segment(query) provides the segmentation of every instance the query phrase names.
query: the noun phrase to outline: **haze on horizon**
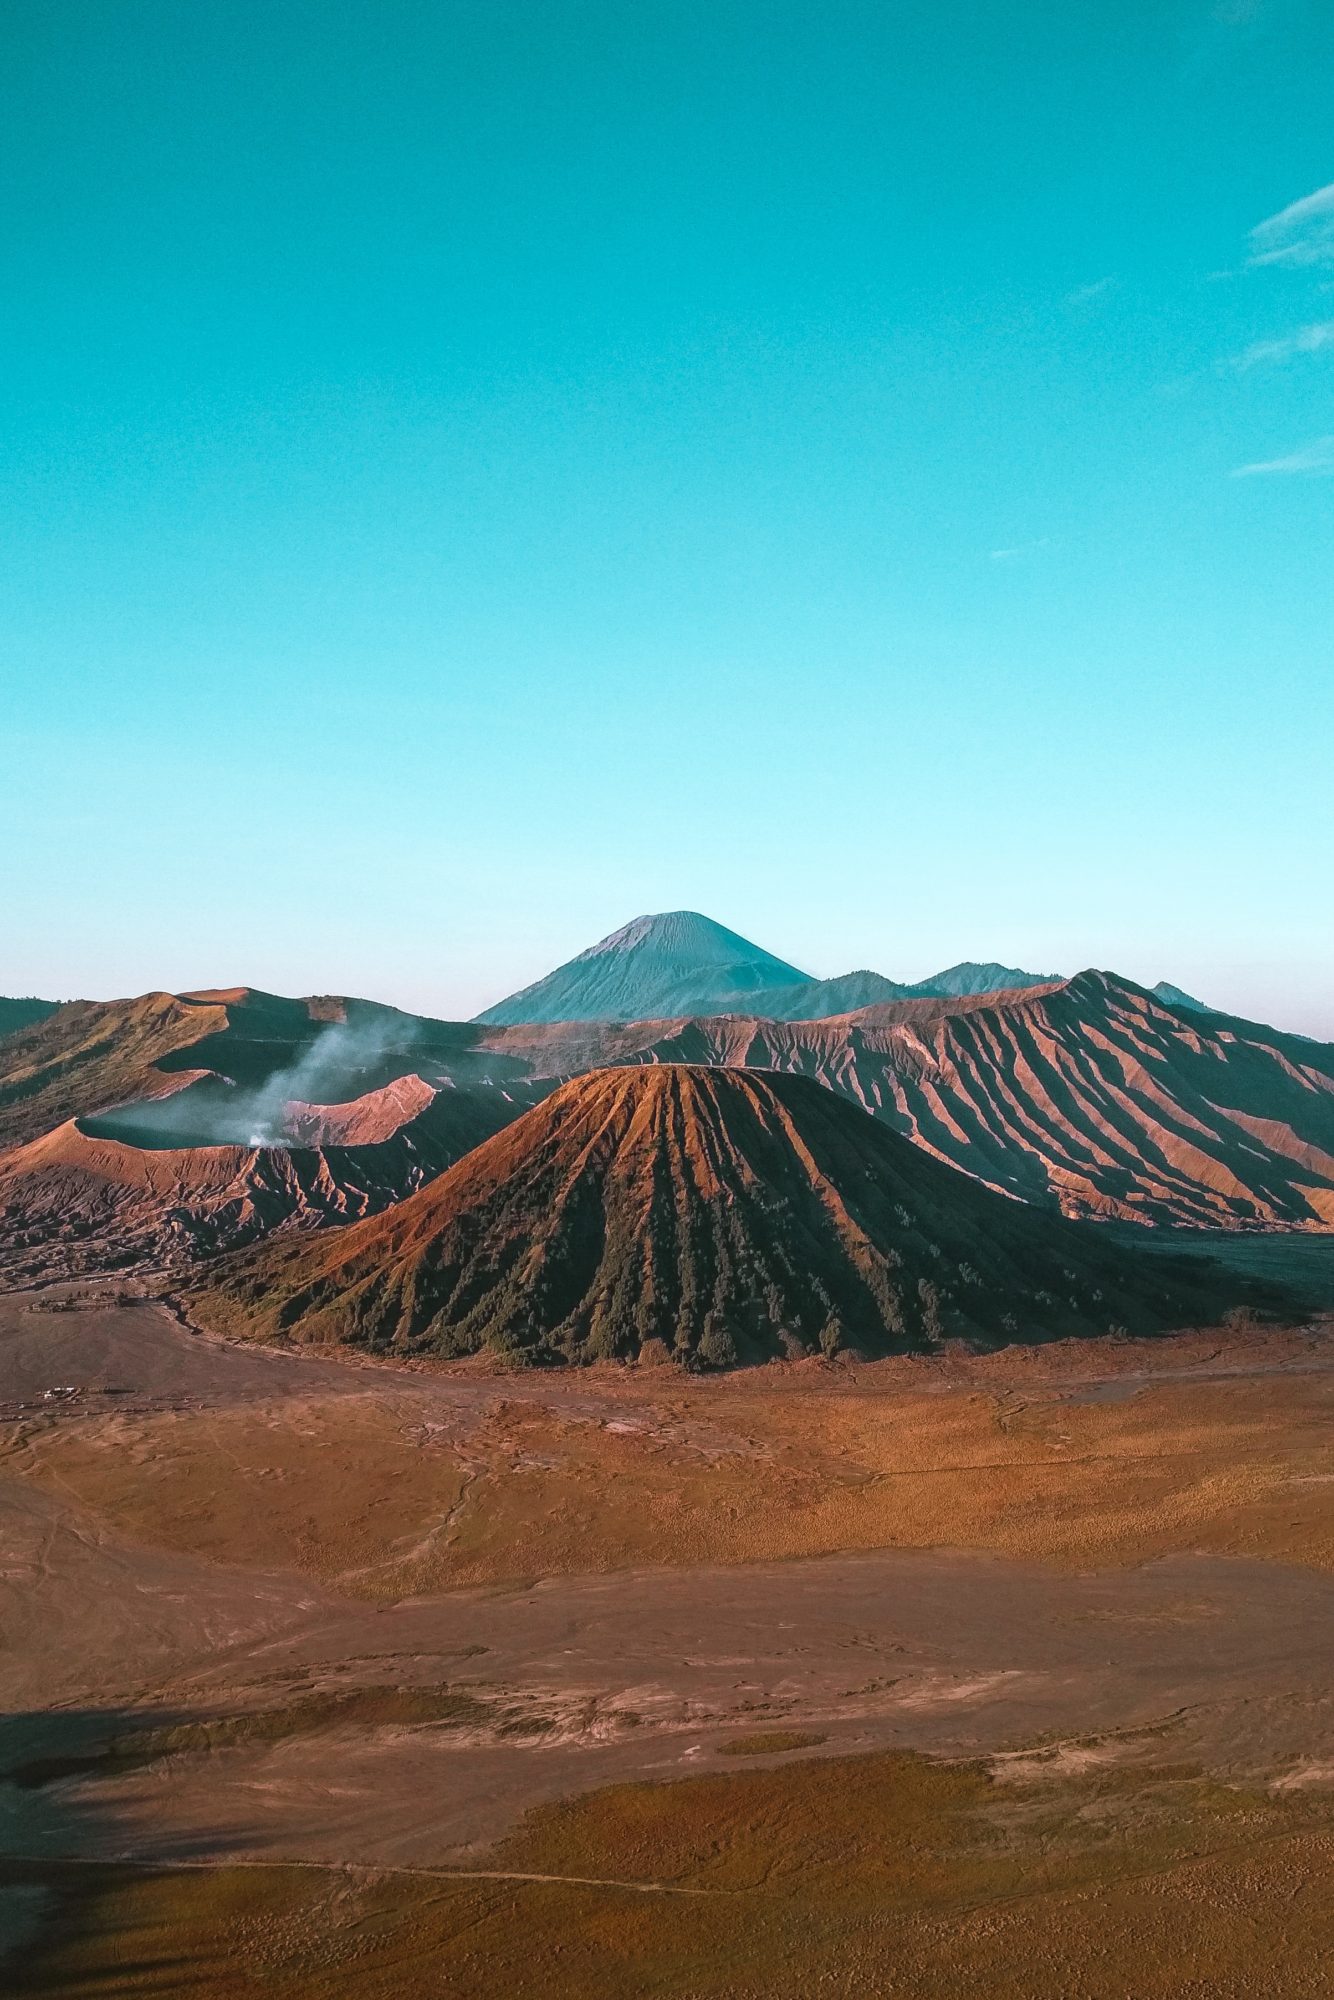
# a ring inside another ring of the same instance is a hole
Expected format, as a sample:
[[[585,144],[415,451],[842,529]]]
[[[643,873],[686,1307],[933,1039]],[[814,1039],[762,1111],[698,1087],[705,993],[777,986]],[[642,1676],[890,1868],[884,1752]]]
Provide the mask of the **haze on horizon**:
[[[964,958],[1171,980],[1222,1008],[1334,1039],[1334,813],[1334,149],[1328,121],[1334,14],[1312,0],[871,7],[459,4],[334,11],[286,0],[55,4],[0,27],[6,293],[0,609],[0,993],[93,996],[244,981],[287,993],[351,992],[448,1017],[469,1016],[643,912],[697,908],[819,977],[867,966],[907,983]]]

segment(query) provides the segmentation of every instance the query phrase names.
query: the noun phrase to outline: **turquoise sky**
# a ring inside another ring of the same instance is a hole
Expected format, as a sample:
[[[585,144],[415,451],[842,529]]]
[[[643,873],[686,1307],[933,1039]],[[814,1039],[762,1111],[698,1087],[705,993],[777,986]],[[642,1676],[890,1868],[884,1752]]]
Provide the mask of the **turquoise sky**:
[[[0,82],[4,297],[0,328],[0,991],[98,995],[218,981],[361,993],[444,1014],[468,1013],[644,909],[699,907],[816,974],[868,965],[907,980],[964,956],[1171,978],[1219,1004],[1334,1037],[1334,33],[1328,0],[1028,0],[1028,4],[567,0],[47,2],[5,10]]]

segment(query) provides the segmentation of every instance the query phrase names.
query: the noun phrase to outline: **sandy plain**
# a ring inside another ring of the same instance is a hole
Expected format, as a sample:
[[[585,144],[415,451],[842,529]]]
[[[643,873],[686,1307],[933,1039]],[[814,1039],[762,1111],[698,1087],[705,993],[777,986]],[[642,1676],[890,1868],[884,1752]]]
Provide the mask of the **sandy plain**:
[[[668,1369],[537,1375],[395,1369],[220,1343],[195,1333],[162,1301],[56,1289],[1,1301],[0,1846],[15,1990],[52,1993],[987,1993],[1043,1995],[1325,1993],[1334,1812],[1334,1321],[1263,1334],[1248,1329],[873,1365],[805,1363],[704,1380]]]

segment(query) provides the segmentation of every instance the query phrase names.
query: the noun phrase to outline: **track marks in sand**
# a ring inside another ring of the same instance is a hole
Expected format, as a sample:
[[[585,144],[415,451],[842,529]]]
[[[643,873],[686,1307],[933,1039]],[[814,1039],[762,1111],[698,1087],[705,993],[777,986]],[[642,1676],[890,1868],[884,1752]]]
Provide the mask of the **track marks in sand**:
[[[399,1410],[372,1397],[341,1396],[257,1407],[94,1419],[76,1424],[20,1426],[0,1458],[5,1476],[34,1480],[130,1540],[259,1570],[299,1570],[355,1595],[378,1594],[378,1577],[407,1559],[457,1506],[469,1475],[448,1451],[421,1452],[405,1442]]]
[[[1306,1798],[1266,1798],[1220,1787],[1181,1770],[1098,1771],[998,1789],[981,1768],[882,1755],[739,1769],[664,1785],[622,1785],[532,1813],[519,1831],[461,1871],[352,1870],[271,1865],[162,1870],[10,1862],[5,1878],[53,1898],[63,1917],[21,1966],[20,1993],[90,1994],[112,1976],[127,1997],[157,1991],[176,1966],[200,2000],[391,2000],[408,1991],[478,2000],[497,1993],[618,2000],[628,1991],[705,2000],[793,2000],[824,1991],[935,2000],[975,1991],[997,1999],[1174,2000],[1185,1991],[1227,2000],[1280,1991],[1289,2000],[1327,1997],[1324,1888],[1334,1853],[1327,1817]]]
[[[1265,1556],[1334,1569],[1334,1373],[1310,1372],[1136,1380],[1134,1395],[1105,1399],[1060,1389],[956,1387],[938,1396],[874,1384],[804,1395],[798,1380],[714,1384],[607,1390],[601,1403],[585,1384],[455,1389],[416,1379],[250,1407],[33,1421],[16,1427],[0,1461],[5,1476],[34,1481],[115,1536],[250,1569],[298,1569],[347,1596],[397,1598],[457,1587],[646,1566],[739,1563],[876,1548],[966,1547],[1055,1564],[1118,1565],[1184,1549]]]

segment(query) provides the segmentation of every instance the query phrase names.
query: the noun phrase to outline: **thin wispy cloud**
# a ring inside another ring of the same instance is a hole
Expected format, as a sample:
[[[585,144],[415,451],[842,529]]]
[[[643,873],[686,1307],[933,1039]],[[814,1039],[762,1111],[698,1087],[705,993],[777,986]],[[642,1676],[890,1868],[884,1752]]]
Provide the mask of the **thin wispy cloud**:
[[[1250,266],[1283,265],[1315,265],[1334,261],[1334,186],[1334,181],[1289,205],[1250,230]]]
[[[1278,475],[1322,475],[1334,473],[1334,433],[1323,437],[1288,455],[1271,460],[1252,463],[1235,468],[1231,476],[1237,478]]]
[[[995,549],[989,551],[989,559],[994,562],[1009,562],[1027,556],[1050,546],[1052,541],[1049,537],[1043,537],[1023,544]]]
[[[1334,348],[1334,320],[1306,324],[1289,335],[1255,342],[1230,360],[1227,366],[1243,372],[1259,366],[1284,364],[1296,358],[1317,353],[1327,348]]]
[[[1114,276],[1106,276],[1076,288],[1065,296],[1064,303],[1067,307],[1076,308],[1088,305],[1103,297],[1116,288],[1117,280]]]

